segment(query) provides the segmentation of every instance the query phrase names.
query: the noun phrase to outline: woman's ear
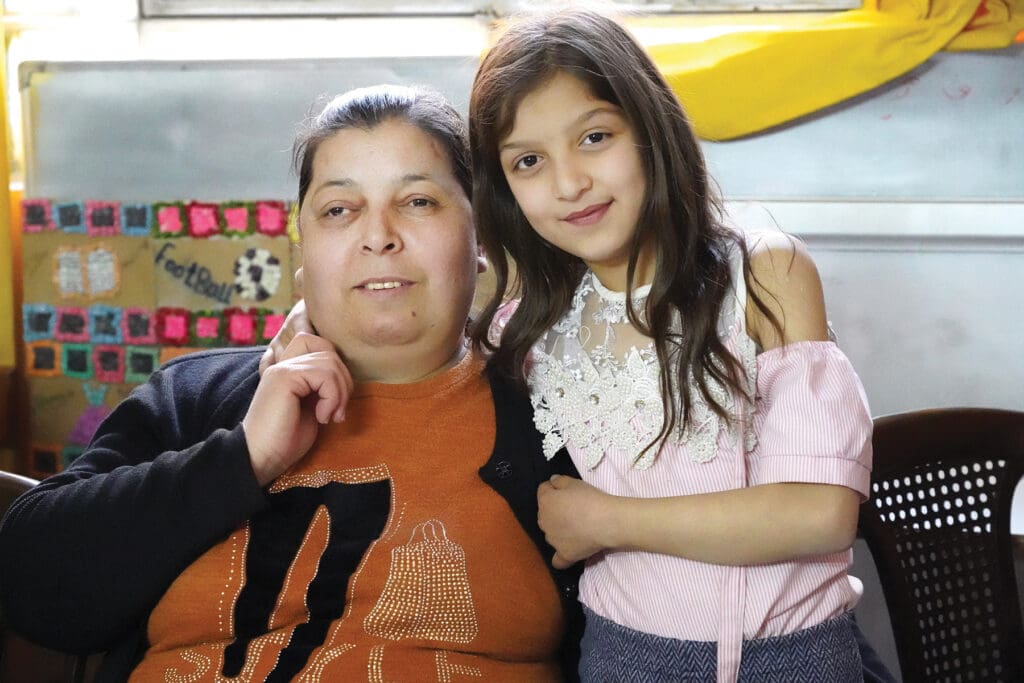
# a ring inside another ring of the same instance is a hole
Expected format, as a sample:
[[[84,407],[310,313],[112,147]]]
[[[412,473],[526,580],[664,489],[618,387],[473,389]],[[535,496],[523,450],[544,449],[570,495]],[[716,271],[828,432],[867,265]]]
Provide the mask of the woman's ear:
[[[482,247],[478,245],[476,250],[477,254],[476,261],[477,259],[477,273],[480,274],[484,272],[488,269],[488,262],[485,255]]]
[[[294,276],[294,287],[295,291],[301,294],[303,287],[303,267],[299,265],[299,268],[295,271]]]

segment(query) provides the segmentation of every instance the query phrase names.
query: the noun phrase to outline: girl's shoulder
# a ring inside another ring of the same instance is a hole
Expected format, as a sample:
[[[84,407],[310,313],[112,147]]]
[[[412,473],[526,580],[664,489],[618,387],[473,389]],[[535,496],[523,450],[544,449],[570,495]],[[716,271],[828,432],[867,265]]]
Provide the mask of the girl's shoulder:
[[[792,342],[828,340],[828,336],[822,284],[816,266],[805,245],[797,238],[781,231],[755,231],[744,236],[749,260],[749,269],[746,281],[747,289],[746,321],[748,332],[762,350],[767,350]],[[754,303],[755,298],[761,305]]]

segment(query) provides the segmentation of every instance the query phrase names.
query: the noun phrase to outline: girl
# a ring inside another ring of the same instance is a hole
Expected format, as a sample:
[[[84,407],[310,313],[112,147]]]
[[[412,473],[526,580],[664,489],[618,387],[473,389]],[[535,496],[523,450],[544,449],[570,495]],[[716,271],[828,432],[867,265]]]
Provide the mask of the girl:
[[[859,504],[869,494],[871,420],[859,380],[847,359],[828,338],[821,285],[813,262],[799,243],[777,234],[745,239],[722,223],[698,144],[676,97],[643,50],[616,21],[588,11],[571,10],[525,18],[509,28],[484,58],[472,88],[470,119],[476,225],[497,279],[497,290],[472,331],[474,342],[493,351],[490,364],[528,388],[549,458],[564,445],[584,478],[555,477],[539,489],[540,521],[560,567],[587,559],[579,595],[588,613],[580,671],[582,680],[861,681],[861,663],[849,613],[862,591],[859,581],[847,575]],[[502,307],[509,285],[508,253],[517,264],[518,308]]]

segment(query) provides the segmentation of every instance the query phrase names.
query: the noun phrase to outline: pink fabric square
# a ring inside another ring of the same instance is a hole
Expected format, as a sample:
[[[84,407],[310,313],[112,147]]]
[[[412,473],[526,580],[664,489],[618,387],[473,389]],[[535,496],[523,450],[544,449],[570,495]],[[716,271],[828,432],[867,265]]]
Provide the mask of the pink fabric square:
[[[176,234],[181,232],[183,228],[181,218],[180,208],[176,206],[166,206],[158,209],[157,216],[158,228],[161,233]]]
[[[271,235],[279,235],[284,233],[286,228],[287,222],[283,204],[282,202],[268,202],[257,202],[257,227],[260,233]]]
[[[110,236],[120,234],[121,230],[120,221],[120,204],[116,202],[98,201],[85,201],[85,217],[87,234],[94,236]],[[110,220],[110,224],[97,224],[97,213],[102,213]]]
[[[244,314],[238,314],[230,317],[228,334],[229,338],[232,343],[248,345],[254,344],[255,340],[255,320],[252,315]]]
[[[33,233],[52,230],[56,229],[56,225],[52,219],[52,206],[50,200],[42,199],[24,199],[22,202],[22,224],[23,232],[28,233]],[[41,222],[35,222],[29,218],[34,214],[41,214]]]
[[[284,314],[267,314],[264,318],[264,327],[262,336],[266,340],[272,339],[278,332],[284,324],[285,316]]]
[[[216,205],[193,203],[188,206],[189,216],[189,225],[190,233],[196,237],[206,237],[219,233],[219,228]]]
[[[198,317],[196,321],[196,336],[201,339],[212,339],[218,337],[219,327],[219,318],[215,317]]]
[[[225,220],[226,228],[231,231],[244,232],[248,229],[249,213],[248,207],[243,206],[238,207],[232,207],[223,209],[223,215]]]
[[[169,338],[176,339],[187,338],[186,317],[179,315],[169,315],[165,318],[164,325],[164,335]]]

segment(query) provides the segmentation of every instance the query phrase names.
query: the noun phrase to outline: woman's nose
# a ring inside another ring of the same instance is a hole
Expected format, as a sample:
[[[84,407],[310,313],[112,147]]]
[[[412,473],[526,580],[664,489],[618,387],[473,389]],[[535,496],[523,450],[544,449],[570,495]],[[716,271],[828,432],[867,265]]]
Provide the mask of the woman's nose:
[[[363,253],[381,255],[400,251],[403,245],[395,218],[387,211],[380,211],[369,216],[366,225],[363,236],[361,249]]]

